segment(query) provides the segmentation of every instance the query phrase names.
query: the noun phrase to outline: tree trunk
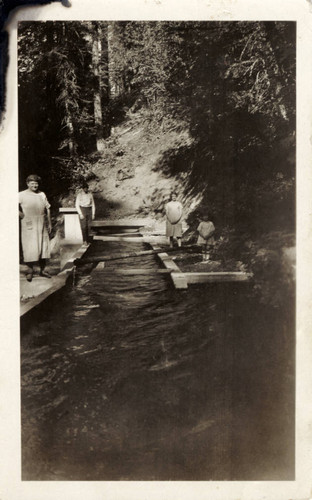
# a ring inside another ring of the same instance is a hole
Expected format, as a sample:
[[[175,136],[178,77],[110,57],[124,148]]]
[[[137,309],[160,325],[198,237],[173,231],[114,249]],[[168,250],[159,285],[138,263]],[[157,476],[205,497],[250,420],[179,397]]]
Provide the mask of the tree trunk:
[[[74,137],[74,127],[73,122],[72,111],[70,108],[67,96],[69,96],[68,81],[68,77],[66,73],[66,68],[64,68],[64,75],[63,79],[65,90],[65,100],[64,104],[65,112],[64,121],[66,125],[68,136],[68,147],[70,156],[74,156],[76,152],[76,145]],[[68,37],[66,31],[66,23],[62,23],[63,33],[63,39],[67,41]]]
[[[102,31],[100,26],[97,22],[94,26],[93,36],[92,51],[92,61],[94,76],[94,80],[95,84],[94,89],[94,117],[96,129],[96,139],[97,151],[103,151],[105,147],[103,128],[102,104],[101,79],[101,65],[102,43]]]
[[[76,151],[76,146],[74,140],[74,128],[68,104],[66,102],[65,106],[66,114],[65,118],[68,135],[68,144],[69,152],[70,156],[74,156]]]
[[[125,94],[126,87],[125,64],[124,28],[124,23],[110,22],[108,26],[107,38],[108,42],[108,67],[109,93],[111,97],[118,97]]]

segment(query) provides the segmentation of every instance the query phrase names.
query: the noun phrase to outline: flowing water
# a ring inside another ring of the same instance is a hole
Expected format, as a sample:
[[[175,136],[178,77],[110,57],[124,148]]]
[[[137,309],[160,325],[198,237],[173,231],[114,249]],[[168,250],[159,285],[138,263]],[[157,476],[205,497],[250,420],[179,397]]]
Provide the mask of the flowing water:
[[[94,270],[87,266],[77,273],[75,286],[69,285],[25,318],[21,326],[22,467],[23,480],[289,480],[294,478],[294,329],[278,309],[264,307],[255,302],[246,283],[191,286],[185,291],[174,290],[168,275],[123,275]],[[95,242],[88,251],[89,255],[145,249],[143,244]],[[105,268],[158,268],[159,264],[153,255],[105,263]]]

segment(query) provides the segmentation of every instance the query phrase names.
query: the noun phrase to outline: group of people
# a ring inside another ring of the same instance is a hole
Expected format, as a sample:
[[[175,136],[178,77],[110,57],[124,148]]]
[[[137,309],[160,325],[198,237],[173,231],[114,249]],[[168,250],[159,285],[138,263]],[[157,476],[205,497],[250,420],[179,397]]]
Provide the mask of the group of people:
[[[51,278],[51,275],[45,270],[47,259],[50,259],[50,235],[52,228],[50,210],[50,205],[44,192],[39,189],[40,177],[36,175],[29,175],[26,180],[27,189],[19,193],[19,216],[21,220],[21,238],[24,262],[27,266],[26,279],[32,282],[34,271],[34,266],[39,265],[39,275],[46,278]],[[89,189],[88,183],[84,182],[81,187],[81,191],[78,194],[76,200],[76,206],[79,216],[84,245],[88,244],[90,236],[90,228],[91,222],[95,217],[95,205],[93,196]]]
[[[165,208],[166,216],[166,235],[169,239],[170,247],[173,248],[174,237],[177,241],[178,247],[181,247],[182,229],[182,222],[183,208],[181,203],[177,199],[177,193],[173,192],[171,195],[171,200],[167,203]],[[203,258],[204,262],[209,260],[209,252],[214,243],[214,237],[215,227],[212,221],[210,221],[207,214],[202,216],[202,219],[197,228],[198,235],[197,244],[202,247]]]
[[[26,280],[32,281],[34,272],[34,266],[39,265],[39,275],[51,279],[51,275],[45,270],[47,259],[50,259],[50,250],[49,237],[52,229],[50,209],[50,205],[44,192],[39,190],[40,177],[36,175],[29,175],[26,180],[27,189],[19,193],[19,214],[21,221],[21,237],[24,263],[27,265]],[[90,230],[91,222],[95,217],[95,205],[93,196],[89,189],[88,183],[84,181],[77,196],[75,205],[79,216],[84,246],[88,244],[90,237]],[[169,239],[170,247],[173,247],[174,239],[177,240],[178,247],[181,247],[183,208],[181,202],[177,201],[177,193],[171,193],[171,200],[167,203],[165,208],[166,218],[166,235]],[[203,260],[209,260],[209,250],[214,242],[213,234],[215,230],[214,224],[205,215],[197,228],[198,234],[198,238],[197,243],[202,246],[203,256]]]

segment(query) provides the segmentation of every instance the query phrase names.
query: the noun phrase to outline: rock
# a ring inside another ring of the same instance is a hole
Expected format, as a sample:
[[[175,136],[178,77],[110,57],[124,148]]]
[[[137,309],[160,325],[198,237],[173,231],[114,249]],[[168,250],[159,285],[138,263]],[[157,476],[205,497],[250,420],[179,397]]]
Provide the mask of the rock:
[[[120,182],[126,179],[134,177],[134,175],[131,171],[129,167],[125,167],[127,168],[120,169],[118,170],[117,175],[117,181]]]

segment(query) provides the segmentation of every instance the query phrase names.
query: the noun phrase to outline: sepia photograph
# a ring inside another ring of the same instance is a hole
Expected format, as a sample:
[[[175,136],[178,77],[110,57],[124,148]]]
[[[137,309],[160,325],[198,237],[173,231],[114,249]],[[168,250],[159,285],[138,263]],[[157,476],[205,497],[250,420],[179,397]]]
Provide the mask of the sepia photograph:
[[[18,23],[18,154],[21,480],[26,481],[295,481],[296,371],[296,74],[297,24],[295,20],[205,20],[25,20]]]
[[[234,500],[308,500],[311,496],[312,458],[312,338],[311,334],[312,272],[312,106],[312,0],[166,0],[3,0],[0,4],[0,189],[3,208],[0,212],[1,246],[0,305],[1,356],[0,369],[0,494],[1,500]]]

